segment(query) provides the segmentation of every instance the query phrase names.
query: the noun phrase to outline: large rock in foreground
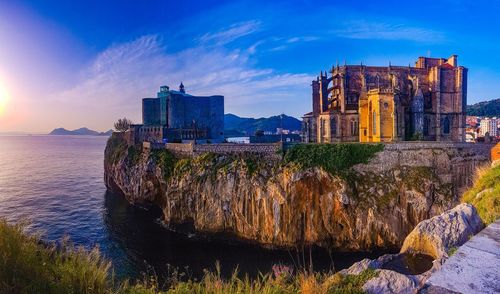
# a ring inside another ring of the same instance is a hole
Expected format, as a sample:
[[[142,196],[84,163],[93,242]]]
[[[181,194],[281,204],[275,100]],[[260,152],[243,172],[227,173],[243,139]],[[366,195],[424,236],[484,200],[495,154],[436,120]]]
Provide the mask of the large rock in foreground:
[[[471,204],[460,204],[452,209],[430,219],[420,222],[404,241],[400,254],[390,254],[382,256],[375,260],[365,259],[352,265],[350,268],[340,271],[340,274],[360,275],[364,270],[371,269],[379,274],[365,283],[363,289],[368,293],[415,293],[420,289],[422,289],[428,280],[433,274],[441,269],[443,264],[447,266],[446,262],[448,258],[447,250],[463,245],[472,236],[476,234],[483,228],[483,224],[477,213],[476,209]],[[428,270],[419,273],[411,274],[399,272],[396,270],[389,270],[391,262],[405,255],[411,254],[426,254],[431,255],[434,259]],[[427,293],[442,293],[435,287],[427,287],[424,292]],[[456,267],[449,272],[456,274]],[[467,276],[471,273],[461,273],[460,276],[464,275]],[[443,293],[452,293],[443,289],[442,289]],[[493,272],[490,267],[489,272]]]
[[[479,232],[484,226],[484,225],[475,208],[470,204],[463,203],[444,213],[421,222],[415,228],[406,238],[402,247],[401,252],[421,253],[431,255],[436,259],[440,259],[447,254],[449,250],[463,244],[472,236]]]

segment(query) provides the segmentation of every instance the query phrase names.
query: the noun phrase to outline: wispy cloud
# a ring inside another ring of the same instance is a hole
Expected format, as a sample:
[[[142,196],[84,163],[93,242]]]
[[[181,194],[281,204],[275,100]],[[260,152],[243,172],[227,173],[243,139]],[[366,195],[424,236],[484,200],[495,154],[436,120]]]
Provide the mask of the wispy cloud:
[[[204,34],[199,40],[203,43],[212,43],[216,45],[223,45],[231,42],[239,38],[246,36],[255,32],[259,30],[261,23],[255,19],[250,21],[242,22],[234,24],[227,28],[214,32]]]
[[[228,51],[222,46],[207,48],[201,45],[173,53],[168,52],[161,38],[156,35],[147,35],[127,43],[113,45],[96,56],[94,62],[83,71],[81,81],[75,86],[54,96],[55,103],[63,108],[79,109],[79,113],[71,113],[72,117],[82,115],[82,120],[91,113],[96,117],[96,125],[110,125],[118,117],[124,115],[131,116],[136,121],[140,120],[140,97],[155,97],[159,85],[168,84],[174,89],[182,80],[189,93],[202,95],[221,94],[225,96],[226,111],[240,113],[246,115],[255,115],[255,109],[262,109],[261,116],[277,113],[278,109],[261,107],[272,102],[280,105],[291,104],[296,105],[301,109],[307,101],[308,86],[312,77],[306,74],[277,73],[271,68],[256,68],[249,58],[250,54],[246,51],[236,50]]]
[[[304,36],[300,37],[293,37],[286,40],[287,43],[292,43],[305,42],[309,42],[318,40],[321,38],[314,36]]]
[[[393,40],[399,40],[423,42],[430,42],[435,43],[444,41],[445,37],[443,33],[430,29],[425,28],[408,26],[401,24],[394,24],[379,22],[357,21],[344,23],[344,28],[332,31],[333,34],[339,37],[355,39],[370,39]]]

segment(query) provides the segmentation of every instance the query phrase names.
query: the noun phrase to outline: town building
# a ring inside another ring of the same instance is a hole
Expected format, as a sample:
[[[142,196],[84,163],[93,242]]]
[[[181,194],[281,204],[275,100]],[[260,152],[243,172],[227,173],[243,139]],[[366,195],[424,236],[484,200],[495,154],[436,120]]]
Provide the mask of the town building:
[[[482,137],[486,136],[487,132],[488,133],[490,137],[496,137],[498,134],[498,122],[497,118],[482,118],[480,122],[480,132],[479,136]]]
[[[150,142],[180,142],[183,140],[189,140],[219,142],[224,141],[224,97],[220,95],[210,96],[195,96],[186,93],[184,85],[181,83],[178,91],[172,90],[167,86],[161,86],[156,98],[142,98],[142,116],[143,124],[132,125],[129,131],[131,132],[135,142],[149,141]]]
[[[378,66],[352,65],[335,66],[330,70],[331,76],[322,72],[312,83],[312,112],[303,115],[303,141],[323,143],[334,142],[383,142],[417,140],[442,141],[465,141],[465,113],[467,102],[467,68],[457,65],[457,56],[453,55],[449,59],[419,57],[414,66]]]

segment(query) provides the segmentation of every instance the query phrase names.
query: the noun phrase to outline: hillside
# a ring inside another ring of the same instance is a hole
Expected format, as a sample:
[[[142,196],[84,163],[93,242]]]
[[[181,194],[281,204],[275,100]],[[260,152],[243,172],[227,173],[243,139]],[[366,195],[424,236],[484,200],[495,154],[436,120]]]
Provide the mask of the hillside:
[[[500,98],[496,99],[495,99],[488,101],[480,102],[472,105],[468,105],[467,108],[467,115],[474,116],[500,116]]]
[[[64,128],[57,128],[50,132],[49,135],[78,135],[103,136],[107,136],[111,135],[113,131],[111,130],[106,131],[108,132],[98,132],[84,127],[74,130],[68,130]]]
[[[240,117],[236,115],[232,114],[225,114],[224,118],[225,130],[226,136],[246,136],[253,135],[256,130],[261,130],[265,132],[276,132],[276,129],[282,127],[291,131],[297,131],[301,130],[301,121],[292,116],[283,115],[283,119],[281,123],[280,115],[272,116],[268,118],[248,118]]]

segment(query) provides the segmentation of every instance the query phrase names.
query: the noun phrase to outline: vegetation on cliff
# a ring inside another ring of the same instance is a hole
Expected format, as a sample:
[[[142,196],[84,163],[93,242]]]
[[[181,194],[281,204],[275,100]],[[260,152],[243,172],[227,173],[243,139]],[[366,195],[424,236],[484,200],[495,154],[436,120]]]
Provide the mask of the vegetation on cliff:
[[[118,162],[118,161],[123,155],[127,149],[127,144],[125,140],[119,135],[115,133],[113,133],[109,138],[106,145],[105,152],[104,157],[105,155],[105,161],[106,161],[113,164]]]
[[[470,203],[475,206],[481,218],[486,225],[496,221],[500,216],[500,165],[496,165],[495,167],[490,167],[478,169],[473,187],[470,189],[463,195],[462,200],[464,202]]]
[[[288,164],[292,163],[297,164],[302,168],[320,167],[329,173],[341,175],[345,173],[348,169],[357,164],[366,163],[378,152],[383,150],[384,146],[383,144],[370,144],[348,143],[340,143],[338,144],[300,144],[293,147],[287,151],[284,157],[284,162]]]

